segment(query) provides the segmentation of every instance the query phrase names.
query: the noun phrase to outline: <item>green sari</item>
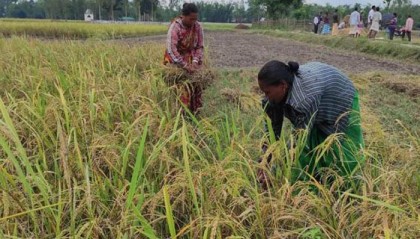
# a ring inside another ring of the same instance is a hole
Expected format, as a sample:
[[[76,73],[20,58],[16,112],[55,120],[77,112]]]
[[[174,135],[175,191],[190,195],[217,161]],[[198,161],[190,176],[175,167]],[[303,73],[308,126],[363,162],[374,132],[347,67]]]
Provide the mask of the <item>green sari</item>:
[[[338,175],[346,177],[351,177],[360,167],[364,160],[362,149],[364,148],[364,142],[362,134],[359,101],[359,96],[356,91],[353,101],[352,110],[349,114],[349,125],[343,134],[340,134],[327,136],[320,130],[315,127],[312,128],[308,136],[306,145],[299,159],[298,165],[293,171],[292,175],[293,181],[300,180],[307,180],[309,175],[314,176],[318,181],[322,174],[320,170],[324,168],[329,168],[335,171]]]

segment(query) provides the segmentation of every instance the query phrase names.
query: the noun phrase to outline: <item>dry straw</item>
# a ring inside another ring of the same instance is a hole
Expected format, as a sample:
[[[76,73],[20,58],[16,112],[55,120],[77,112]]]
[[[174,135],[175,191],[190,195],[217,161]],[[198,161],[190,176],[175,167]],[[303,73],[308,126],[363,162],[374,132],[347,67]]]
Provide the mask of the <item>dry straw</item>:
[[[215,72],[211,68],[204,66],[199,70],[191,74],[180,68],[176,66],[168,65],[163,68],[163,78],[166,83],[170,86],[178,84],[189,83],[193,83],[204,88],[205,88],[212,84],[216,77]]]

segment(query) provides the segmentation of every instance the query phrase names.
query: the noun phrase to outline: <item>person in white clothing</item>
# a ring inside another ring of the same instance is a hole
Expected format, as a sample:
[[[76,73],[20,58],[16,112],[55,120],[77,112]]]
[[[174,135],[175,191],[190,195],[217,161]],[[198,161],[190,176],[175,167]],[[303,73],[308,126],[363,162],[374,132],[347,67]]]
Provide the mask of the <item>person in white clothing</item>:
[[[350,17],[350,30],[349,34],[353,36],[354,37],[358,37],[358,25],[360,21],[360,12],[359,14],[358,9],[357,6],[351,14]]]
[[[369,12],[368,17],[368,28],[369,30],[372,23],[373,14],[375,13],[376,7],[375,8],[374,4]]]
[[[314,33],[317,34],[318,30],[319,23],[320,21],[319,16],[315,16],[313,20],[314,28]]]
[[[380,12],[380,8],[378,7],[376,7],[376,10],[374,14],[373,15],[372,20],[372,24],[370,28],[370,30],[368,36],[370,38],[375,38],[377,33],[379,32],[380,28],[380,24],[382,20],[382,14]]]

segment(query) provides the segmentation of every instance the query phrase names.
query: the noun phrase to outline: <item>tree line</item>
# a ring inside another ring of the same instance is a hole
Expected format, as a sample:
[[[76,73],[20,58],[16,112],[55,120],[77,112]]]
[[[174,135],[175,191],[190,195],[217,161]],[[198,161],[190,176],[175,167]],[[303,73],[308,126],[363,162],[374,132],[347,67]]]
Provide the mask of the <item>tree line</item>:
[[[170,20],[178,15],[181,7],[178,0],[163,1],[155,0],[0,0],[0,17],[17,18],[57,19],[78,20],[84,19],[84,13],[89,8],[93,13],[96,20],[117,20],[125,17],[129,17],[136,20],[157,21],[166,21]],[[248,21],[252,20],[244,6],[237,4],[208,3],[203,1],[197,4],[200,10],[200,17],[202,21],[215,22],[230,22],[238,18]]]
[[[135,20],[154,21],[169,21],[179,14],[181,6],[179,0],[0,0],[0,17],[21,18],[58,19],[79,20],[83,20],[86,9],[91,9],[96,19],[103,20],[118,20],[124,17],[130,17]],[[197,4],[200,10],[200,20],[208,22],[248,22],[257,21],[263,18],[270,19],[286,18],[303,19],[311,19],[320,12],[332,12],[337,9],[340,16],[344,16],[350,14],[356,6],[361,10],[363,15],[367,15],[371,5],[362,6],[359,4],[334,7],[330,5],[322,6],[314,4],[303,4],[303,0],[248,0],[246,5],[238,3],[224,3],[202,1]],[[420,5],[413,6],[409,0],[384,0],[386,7],[382,12],[397,12],[400,16],[399,20],[402,22],[408,15],[412,15],[416,23],[420,23]]]

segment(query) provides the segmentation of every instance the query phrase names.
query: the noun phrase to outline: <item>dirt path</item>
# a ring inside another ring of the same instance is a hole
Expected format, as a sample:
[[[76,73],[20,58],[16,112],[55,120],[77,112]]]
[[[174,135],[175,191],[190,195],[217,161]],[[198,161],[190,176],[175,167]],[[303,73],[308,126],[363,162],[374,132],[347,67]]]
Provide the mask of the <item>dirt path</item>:
[[[209,47],[209,54],[213,67],[226,68],[261,67],[265,62],[275,59],[286,62],[289,61],[296,61],[301,64],[311,61],[318,61],[327,63],[335,66],[347,72],[359,73],[373,71],[381,71],[405,73],[420,74],[420,65],[410,64],[400,62],[384,58],[381,58],[361,53],[354,53],[347,51],[337,49],[333,49],[323,46],[313,45],[290,40],[262,35],[237,32],[207,32],[205,35],[206,46]],[[134,39],[125,39],[131,43],[146,42],[165,42],[165,36],[152,36]]]

